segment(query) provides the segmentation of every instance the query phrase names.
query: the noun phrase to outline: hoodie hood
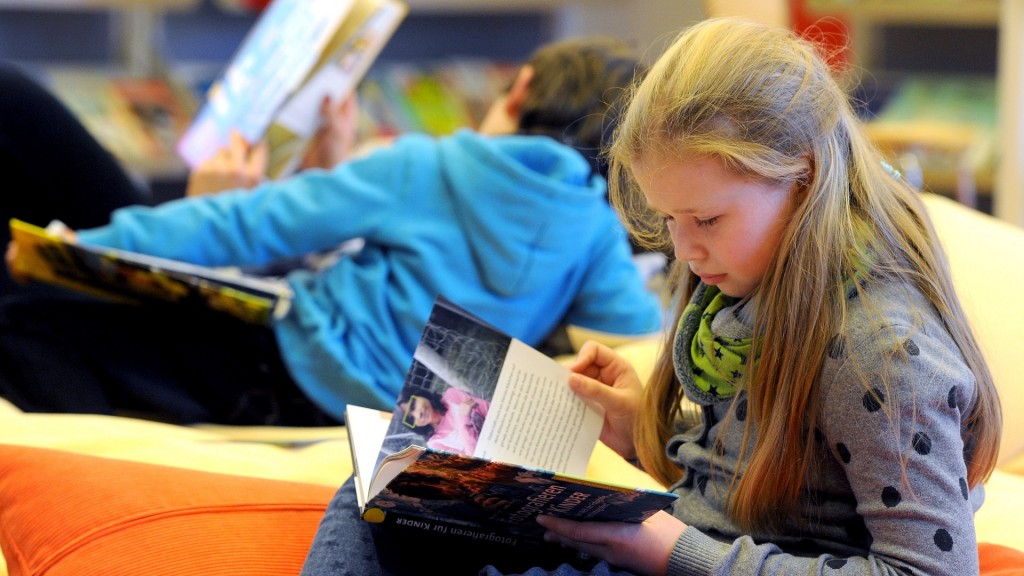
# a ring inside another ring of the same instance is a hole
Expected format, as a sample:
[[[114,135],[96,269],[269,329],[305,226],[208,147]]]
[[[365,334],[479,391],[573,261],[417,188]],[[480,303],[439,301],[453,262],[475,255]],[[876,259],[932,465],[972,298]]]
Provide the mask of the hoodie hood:
[[[567,261],[573,261],[571,252],[583,249],[573,238],[589,238],[593,236],[588,230],[595,226],[607,226],[606,184],[603,178],[593,173],[588,161],[575,150],[545,136],[513,136],[487,137],[468,130],[463,130],[440,142],[441,171],[453,195],[457,219],[470,238],[474,260],[488,288],[499,294],[527,293],[548,280],[544,271]],[[530,247],[525,255],[522,249],[523,245]]]

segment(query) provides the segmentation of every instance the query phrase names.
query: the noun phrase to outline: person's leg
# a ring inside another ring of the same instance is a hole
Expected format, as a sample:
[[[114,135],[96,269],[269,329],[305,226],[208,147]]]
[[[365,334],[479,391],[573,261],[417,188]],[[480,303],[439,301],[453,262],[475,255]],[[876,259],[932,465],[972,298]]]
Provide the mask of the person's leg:
[[[360,518],[356,498],[354,481],[351,476],[339,489],[329,504],[320,523],[301,571],[301,576],[322,576],[374,574],[386,575],[381,560],[381,553],[392,554],[396,551],[388,548],[386,542],[382,542],[380,551],[374,537],[374,527]]]
[[[60,219],[73,229],[89,228],[106,224],[113,210],[127,205],[152,203],[151,195],[131,178],[115,158],[100,144],[59,100],[21,69],[9,63],[0,62],[0,171],[3,175],[2,196],[0,200],[0,247],[5,247],[10,239],[7,223],[12,216],[44,227],[51,219]],[[0,294],[24,290],[9,279],[5,267],[0,277]]]
[[[226,315],[174,305],[133,306],[77,297],[20,297],[9,297],[0,304],[0,394],[25,411],[124,414],[183,424],[202,422],[245,425],[333,425],[339,423],[322,412],[295,386],[282,363],[271,329],[242,322]]]

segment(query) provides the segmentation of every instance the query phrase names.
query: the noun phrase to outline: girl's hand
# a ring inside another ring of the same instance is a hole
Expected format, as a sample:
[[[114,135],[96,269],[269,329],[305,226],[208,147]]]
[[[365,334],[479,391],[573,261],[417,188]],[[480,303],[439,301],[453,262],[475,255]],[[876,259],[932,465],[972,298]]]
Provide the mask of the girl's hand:
[[[251,146],[240,133],[233,131],[230,136],[228,144],[200,164],[189,174],[186,196],[195,196],[220,192],[227,190],[252,188],[261,182],[266,172],[269,152],[264,141]]]
[[[476,401],[473,399],[468,397],[461,401],[457,408],[459,414],[464,417],[470,414],[476,405]]]
[[[356,145],[359,114],[357,97],[354,92],[335,107],[326,97],[321,104],[322,123],[310,142],[299,169],[316,168],[330,169],[342,161],[350,157]]]
[[[667,512],[660,511],[643,523],[601,522],[581,522],[550,516],[540,516],[536,519],[547,531],[544,538],[548,542],[558,543],[583,552],[637,574],[648,575],[661,575],[666,573],[671,550],[687,525]]]
[[[633,439],[634,421],[639,410],[643,388],[637,373],[628,361],[609,347],[589,340],[581,348],[574,362],[568,366],[572,372],[569,379],[570,388],[580,397],[603,407],[605,412],[604,423],[599,439],[626,459],[633,459],[636,455]]]

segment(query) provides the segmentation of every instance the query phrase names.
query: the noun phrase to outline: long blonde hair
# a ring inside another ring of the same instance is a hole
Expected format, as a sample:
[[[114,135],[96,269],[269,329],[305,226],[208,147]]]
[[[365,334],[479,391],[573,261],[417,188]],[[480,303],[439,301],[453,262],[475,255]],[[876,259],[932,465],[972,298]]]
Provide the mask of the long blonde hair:
[[[665,250],[672,246],[661,219],[647,209],[646,202],[630,172],[631,163],[649,154],[713,155],[735,173],[798,186],[801,190],[774,260],[754,294],[754,347],[761,357],[748,375],[748,417],[745,426],[747,468],[730,486],[730,515],[744,529],[774,530],[797,505],[813,462],[813,433],[819,418],[817,381],[833,335],[843,332],[846,319],[843,279],[855,277],[857,264],[869,260],[872,274],[915,285],[936,310],[976,379],[976,395],[964,427],[971,447],[967,476],[971,487],[987,479],[996,463],[1001,422],[999,402],[992,378],[955,293],[947,261],[917,192],[889,173],[863,131],[849,101],[813,45],[785,30],[733,19],[709,19],[684,31],[632,92],[609,152],[611,198],[637,239],[656,249]],[[643,467],[666,485],[678,480],[682,472],[668,460],[664,447],[680,414],[681,388],[674,374],[670,333],[644,395],[645,418],[639,419],[636,444]],[[677,263],[677,319],[696,282],[682,263]],[[873,310],[868,292],[860,291],[867,310]]]

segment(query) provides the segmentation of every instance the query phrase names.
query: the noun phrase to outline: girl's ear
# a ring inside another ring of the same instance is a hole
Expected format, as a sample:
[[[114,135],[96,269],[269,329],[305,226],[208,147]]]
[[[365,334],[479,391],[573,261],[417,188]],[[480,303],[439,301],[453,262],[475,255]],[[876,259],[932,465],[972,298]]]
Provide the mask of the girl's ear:
[[[805,163],[805,167],[801,173],[799,181],[801,185],[801,189],[806,189],[813,179],[815,167],[814,157],[808,153],[803,155],[802,154],[802,159]]]
[[[506,95],[504,104],[506,113],[510,117],[515,118],[519,117],[529,91],[529,87],[535,75],[535,71],[531,65],[524,65],[519,71]]]

